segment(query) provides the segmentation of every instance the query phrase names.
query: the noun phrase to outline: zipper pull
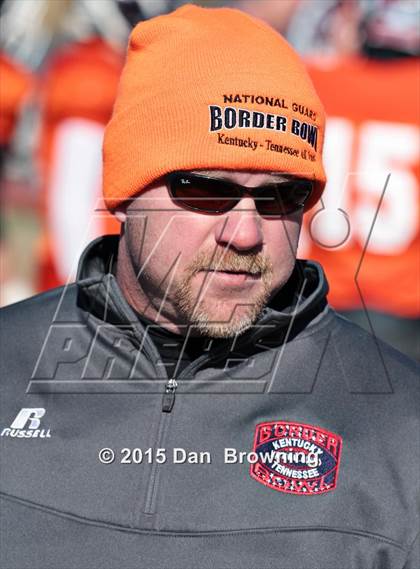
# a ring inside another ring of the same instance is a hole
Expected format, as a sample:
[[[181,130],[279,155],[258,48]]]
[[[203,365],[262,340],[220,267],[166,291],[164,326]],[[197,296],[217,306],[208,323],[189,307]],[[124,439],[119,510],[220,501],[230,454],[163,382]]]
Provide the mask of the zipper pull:
[[[167,383],[165,387],[165,393],[163,394],[162,405],[162,411],[168,413],[172,411],[174,405],[175,399],[175,392],[178,385],[177,381],[171,377]]]

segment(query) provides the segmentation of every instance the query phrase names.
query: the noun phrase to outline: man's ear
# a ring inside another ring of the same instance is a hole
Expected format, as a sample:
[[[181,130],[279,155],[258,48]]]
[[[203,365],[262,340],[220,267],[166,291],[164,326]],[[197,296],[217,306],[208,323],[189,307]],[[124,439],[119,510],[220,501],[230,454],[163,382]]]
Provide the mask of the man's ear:
[[[123,224],[126,220],[127,216],[127,211],[126,213],[127,207],[127,202],[123,204],[119,205],[113,212],[114,215],[119,222]]]

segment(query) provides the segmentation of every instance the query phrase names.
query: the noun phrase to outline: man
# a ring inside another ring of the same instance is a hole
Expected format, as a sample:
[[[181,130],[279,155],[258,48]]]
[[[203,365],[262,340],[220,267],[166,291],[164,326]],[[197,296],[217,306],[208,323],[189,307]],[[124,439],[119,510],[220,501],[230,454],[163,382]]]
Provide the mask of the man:
[[[108,206],[123,223],[121,238],[106,237],[91,244],[81,258],[77,283],[4,310],[4,397],[1,433],[5,458],[2,474],[3,567],[245,568],[260,567],[344,569],[413,569],[418,566],[418,513],[415,501],[418,490],[418,379],[413,362],[335,314],[326,301],[327,285],[319,264],[294,260],[303,211],[316,203],[325,182],[321,161],[323,110],[300,61],[285,41],[266,25],[235,10],[186,7],[141,24],[133,31],[113,117],[106,129],[104,147],[104,194]]]

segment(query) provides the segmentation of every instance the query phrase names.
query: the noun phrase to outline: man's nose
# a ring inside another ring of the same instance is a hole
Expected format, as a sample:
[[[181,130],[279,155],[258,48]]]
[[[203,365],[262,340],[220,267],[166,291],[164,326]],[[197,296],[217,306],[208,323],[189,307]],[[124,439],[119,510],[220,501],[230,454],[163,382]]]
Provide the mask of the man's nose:
[[[254,199],[249,197],[242,198],[234,208],[222,216],[217,224],[215,237],[218,244],[224,246],[230,245],[239,251],[252,249],[261,247],[263,243],[263,235],[261,219],[256,209]]]

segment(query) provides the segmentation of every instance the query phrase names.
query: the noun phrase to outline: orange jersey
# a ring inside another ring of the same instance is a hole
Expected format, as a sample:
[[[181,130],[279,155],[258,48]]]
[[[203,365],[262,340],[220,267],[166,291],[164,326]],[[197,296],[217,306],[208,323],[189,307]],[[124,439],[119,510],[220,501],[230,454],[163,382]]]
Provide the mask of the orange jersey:
[[[53,56],[43,82],[42,97],[42,124],[39,155],[43,184],[43,207],[46,229],[41,252],[41,290],[66,282],[70,277],[74,277],[78,257],[84,245],[99,235],[119,232],[119,224],[104,208],[102,202],[102,164],[101,151],[104,127],[111,115],[122,65],[122,57],[111,47],[100,39],[95,39],[69,45]]]
[[[22,105],[29,94],[33,86],[33,79],[30,73],[11,59],[4,53],[0,52],[0,145],[5,146],[10,143],[19,113]]]
[[[302,246],[298,254],[319,260],[324,267],[330,283],[330,303],[339,310],[361,309],[364,305],[375,310],[404,317],[419,317],[419,283],[420,251],[419,228],[419,112],[420,88],[418,60],[413,59],[382,62],[358,58],[339,61],[329,67],[312,64],[308,66],[312,79],[324,105],[328,116],[324,160],[328,181],[321,205],[310,212],[306,219]]]

